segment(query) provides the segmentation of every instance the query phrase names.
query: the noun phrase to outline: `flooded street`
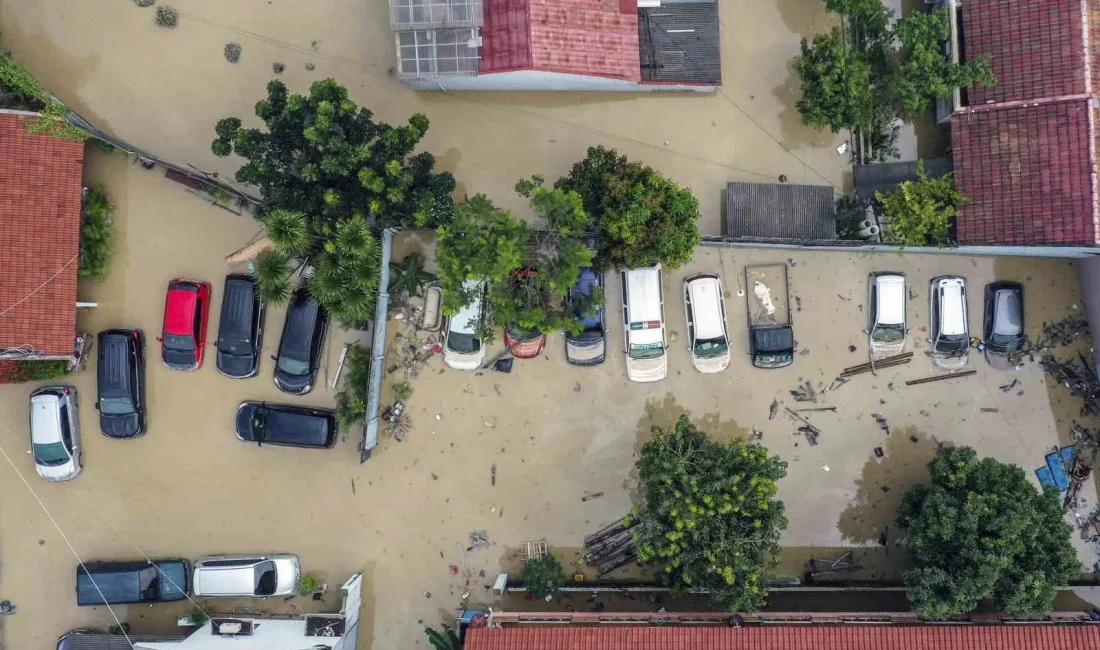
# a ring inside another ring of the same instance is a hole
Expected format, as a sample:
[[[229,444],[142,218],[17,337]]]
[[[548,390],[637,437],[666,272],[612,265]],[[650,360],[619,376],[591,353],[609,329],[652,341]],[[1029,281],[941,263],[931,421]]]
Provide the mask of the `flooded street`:
[[[868,577],[896,578],[905,561],[893,520],[903,486],[926,479],[925,465],[939,444],[965,444],[1032,472],[1052,445],[1063,444],[1080,405],[1031,363],[1015,373],[993,370],[972,350],[968,377],[906,388],[904,381],[934,375],[926,350],[929,279],[952,272],[968,278],[971,335],[981,327],[982,287],[996,278],[1025,284],[1028,334],[1073,312],[1081,300],[1074,263],[1062,260],[702,247],[687,266],[665,274],[665,318],[674,333],[666,381],[642,385],[625,380],[617,277],[608,275],[609,359],[602,367],[578,368],[564,363],[561,336],[551,335],[543,357],[517,362],[511,374],[452,372],[436,355],[412,382],[411,431],[400,444],[384,433],[369,462],[359,464],[358,427],[328,451],[259,447],[235,439],[232,416],[240,400],[255,399],[330,406],[340,349],[364,334],[331,327],[319,385],[305,398],[280,395],[270,379],[285,310],[269,308],[259,377],[236,382],[216,373],[211,355],[198,373],[173,372],[159,364],[157,344],[167,283],[176,276],[211,282],[220,305],[226,255],[249,243],[260,231],[257,221],[212,206],[161,175],[89,146],[85,182],[104,184],[117,207],[112,269],[103,283],[81,282],[79,298],[99,305],[78,318],[82,331],[138,326],[148,335],[150,430],[141,440],[113,440],[100,435],[95,417],[95,362],[66,379],[80,391],[86,470],[69,485],[38,481],[27,448],[27,385],[0,387],[0,467],[0,596],[18,604],[19,615],[2,619],[2,644],[9,650],[49,649],[67,629],[114,624],[106,608],[77,608],[73,594],[75,559],[195,558],[210,553],[287,552],[300,554],[304,571],[331,585],[324,608],[340,606],[334,588],[356,571],[365,575],[359,650],[427,647],[422,627],[452,621],[458,604],[498,605],[489,588],[501,567],[514,570],[520,547],[543,538],[570,560],[586,535],[629,511],[634,460],[653,425],[670,425],[684,412],[719,439],[762,432],[762,443],[790,464],[779,490],[790,521],[780,573],[800,576],[807,561],[859,547]],[[433,121],[424,144],[459,181],[460,192],[484,192],[526,216],[526,203],[511,190],[516,178],[536,173],[556,178],[596,143],[614,147],[692,188],[701,201],[703,233],[719,234],[722,190],[730,179],[850,185],[848,160],[836,154],[834,138],[798,126],[789,61],[801,38],[828,24],[820,0],[722,0],[723,92],[709,96],[654,96],[595,94],[414,93],[388,75],[394,53],[385,2],[343,0],[189,0],[174,31],[153,26],[152,12],[126,0],[0,0],[0,44],[85,117],[133,144],[172,160],[231,175],[237,163],[209,153],[215,121],[229,115],[251,118],[277,61],[291,90],[304,93],[311,81],[332,76],[382,119],[397,122],[420,110]],[[763,261],[788,263],[799,353],[790,369],[764,371],[749,367],[742,268]],[[902,271],[908,277],[911,365],[856,377],[833,392],[821,392],[843,368],[866,361],[866,281],[872,270]],[[705,270],[723,278],[734,361],[721,375],[701,375],[689,363],[681,289],[683,278]],[[171,632],[189,604],[115,608],[137,631]],[[806,415],[823,433],[810,447],[782,408],[837,407]],[[817,404],[795,403],[789,393],[808,380],[820,393]],[[228,41],[242,44],[241,62],[230,65],[221,52]],[[470,548],[473,531],[486,531],[489,549]],[[277,599],[258,606],[287,614],[294,606]],[[219,310],[211,308],[209,329],[216,333]],[[565,561],[568,574],[586,568]],[[223,611],[245,602],[218,602]]]

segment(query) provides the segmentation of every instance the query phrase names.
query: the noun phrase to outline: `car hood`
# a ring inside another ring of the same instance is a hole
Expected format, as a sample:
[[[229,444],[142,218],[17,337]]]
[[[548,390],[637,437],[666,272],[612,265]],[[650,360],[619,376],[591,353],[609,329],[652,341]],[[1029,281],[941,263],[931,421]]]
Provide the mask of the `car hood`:
[[[134,437],[140,434],[140,421],[137,413],[122,415],[112,415],[100,414],[100,426],[103,433],[108,436],[118,438],[125,438]]]
[[[605,360],[606,352],[606,342],[605,338],[601,337],[597,339],[581,341],[566,339],[566,358],[569,363],[580,365],[593,365],[601,363]]]
[[[277,368],[274,373],[274,382],[279,389],[285,392],[293,394],[305,394],[311,390],[313,382],[315,376],[315,372],[311,372],[305,375],[293,375],[283,372]]]
[[[871,352],[871,356],[876,360],[883,359],[903,353],[906,341],[903,339],[896,342],[891,342],[871,341],[869,345]]]
[[[48,481],[66,481],[74,478],[80,473],[80,469],[71,458],[68,462],[54,466],[44,466],[36,464],[36,469],[39,476]]]
[[[485,358],[484,345],[477,352],[469,353],[460,353],[445,347],[444,348],[444,362],[450,367],[457,370],[473,371],[479,369]]]
[[[652,382],[659,381],[665,378],[667,374],[667,352],[659,357],[647,359],[636,359],[632,358],[628,355],[626,361],[626,366],[628,378],[632,381],[639,382]]]
[[[236,378],[242,378],[252,376],[256,370],[255,362],[258,357],[254,356],[245,357],[234,355],[228,355],[218,350],[217,357],[217,367],[219,371],[228,376]]]
[[[1017,367],[1008,355],[998,353],[991,350],[987,347],[985,351],[985,358],[988,364],[992,367],[999,370],[1013,370]]]
[[[946,370],[957,370],[966,366],[968,362],[968,354],[945,355],[941,353],[932,355],[933,364],[939,368]]]
[[[693,366],[700,372],[706,374],[711,374],[720,372],[726,369],[729,365],[731,357],[728,351],[724,354],[713,357],[697,357],[693,355]]]

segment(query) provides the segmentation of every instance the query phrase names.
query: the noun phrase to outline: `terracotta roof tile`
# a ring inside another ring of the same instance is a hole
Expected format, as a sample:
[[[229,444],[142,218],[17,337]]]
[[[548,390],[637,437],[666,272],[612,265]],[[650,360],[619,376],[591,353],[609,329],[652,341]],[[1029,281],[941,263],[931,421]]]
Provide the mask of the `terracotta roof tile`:
[[[47,355],[71,354],[73,350],[79,243],[84,143],[26,134],[26,117],[0,113],[0,225],[0,267],[4,272],[4,280],[0,284],[0,312],[11,309],[0,318],[0,349],[28,347]]]
[[[717,627],[532,627],[471,628],[466,631],[464,650],[1010,650],[1080,650],[1100,647],[1100,626],[1015,625],[981,626],[798,626],[770,625],[739,628]]]

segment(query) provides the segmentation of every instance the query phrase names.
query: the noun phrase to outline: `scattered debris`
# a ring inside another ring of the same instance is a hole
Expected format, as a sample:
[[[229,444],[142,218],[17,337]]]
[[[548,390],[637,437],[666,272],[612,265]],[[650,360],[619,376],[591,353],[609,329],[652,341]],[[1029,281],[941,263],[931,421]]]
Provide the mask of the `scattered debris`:
[[[999,386],[999,388],[1002,392],[1007,393],[1011,391],[1015,386],[1019,384],[1019,379],[1013,379],[1011,383]]]
[[[854,353],[857,351],[857,347],[854,345],[849,345],[848,348],[849,353]]]
[[[798,428],[798,432],[802,433],[810,446],[815,446],[818,444],[817,439],[820,433],[821,432],[811,425],[803,425]]]
[[[839,298],[843,301],[850,301],[850,298],[843,296],[842,295],[838,293],[837,296]]]
[[[223,51],[226,60],[232,63],[237,63],[240,58],[242,49],[240,44],[231,42],[226,44]]]
[[[906,381],[906,385],[909,386],[929,383],[949,379],[967,377],[976,374],[976,370],[969,370],[960,372],[944,374],[920,379]]]
[[[499,384],[494,384],[494,390],[498,396],[502,395]]]
[[[833,391],[839,388],[848,383],[849,379],[847,378],[836,377],[832,382],[829,387],[825,388],[823,392]]]
[[[280,62],[273,62],[272,67],[274,74],[280,74],[285,71],[286,65]]]
[[[914,443],[918,443],[919,442],[919,438],[918,437],[914,435],[910,435],[909,438],[910,442]]]
[[[854,366],[846,368],[841,372],[839,378],[843,379],[847,379],[853,376],[882,369],[899,366],[910,363],[913,356],[913,352],[906,352],[898,355],[881,359],[874,359],[868,362]]]
[[[169,6],[160,6],[156,8],[155,17],[155,24],[162,27],[173,28],[177,26],[178,22],[178,14],[176,10]]]
[[[495,487],[496,481],[496,463],[491,464],[490,470],[491,480],[491,485]]]
[[[145,8],[151,6],[155,4],[156,0],[134,0],[134,3],[139,7]]]
[[[431,598],[431,592],[426,590],[424,592],[424,596],[429,599]]]
[[[315,64],[311,62],[307,62],[304,67],[308,71],[312,71],[316,68]]]
[[[885,417],[878,413],[873,413],[872,416],[875,420],[881,430],[882,429],[888,436],[890,433],[890,429],[887,421]]]
[[[608,573],[637,560],[637,551],[632,530],[637,524],[637,520],[629,524],[625,524],[623,520],[618,520],[593,534],[586,535],[584,539],[585,554],[583,558],[585,564],[596,569],[596,578],[600,578]]]
[[[806,356],[806,355],[810,354],[810,350],[807,348],[803,348],[799,353],[800,356]]]
[[[355,483],[354,477],[350,479],[351,484],[351,488],[353,493],[353,496],[356,492]]]
[[[579,393],[583,390],[582,389],[580,382],[575,382],[573,388],[574,393]]]
[[[477,531],[472,531],[469,535],[470,545],[467,551],[475,549],[484,549],[489,547],[489,544],[487,531],[481,530]]]
[[[582,497],[582,502],[585,502],[601,498],[605,494],[602,492],[598,492],[589,494]]]
[[[813,407],[809,408],[795,409],[795,412],[817,412],[826,411],[837,412],[837,406],[829,406],[827,407]]]
[[[779,405],[779,401],[774,399],[770,406],[769,413],[769,420],[773,420],[777,412]]]
[[[794,400],[800,402],[817,402],[817,397],[816,392],[809,380],[805,380],[797,389],[789,391]]]
[[[763,435],[763,431],[755,427],[752,427],[750,435],[750,441],[758,441],[762,440]]]
[[[812,578],[844,572],[853,572],[863,567],[853,559],[851,550],[835,560],[818,560],[815,558],[811,558],[808,563],[809,567],[809,577]],[[819,566],[823,564],[828,566]]]
[[[823,471],[828,472],[830,471],[830,467],[827,465],[823,465],[822,468]]]
[[[800,296],[794,296],[794,297],[796,305],[796,311],[801,312],[802,310],[802,302]]]
[[[998,413],[999,409],[998,408],[988,407],[984,407],[979,410],[984,413]]]
[[[873,450],[874,454],[876,458],[883,458],[884,456],[884,451],[882,447],[875,447]]]

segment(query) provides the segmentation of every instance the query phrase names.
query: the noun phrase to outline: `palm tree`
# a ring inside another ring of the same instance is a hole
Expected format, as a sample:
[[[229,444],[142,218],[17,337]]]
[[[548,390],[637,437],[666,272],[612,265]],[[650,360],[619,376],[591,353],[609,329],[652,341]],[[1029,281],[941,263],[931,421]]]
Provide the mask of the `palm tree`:
[[[442,633],[431,628],[426,627],[425,632],[432,647],[436,650],[461,650],[462,644],[455,630],[446,624],[442,624]]]
[[[436,278],[424,270],[424,257],[418,253],[411,253],[400,262],[389,262],[392,275],[388,289],[389,293],[393,295],[404,293],[410,296],[421,296],[421,286]]]
[[[338,304],[347,293],[346,280],[335,256],[324,254],[317,261],[313,275],[309,280],[308,287],[311,295],[323,306],[332,311],[332,307]]]
[[[287,302],[290,296],[291,288],[290,278],[292,271],[290,260],[284,253],[274,249],[267,249],[259,254],[253,262],[252,274],[256,281],[261,299],[268,304],[281,304]]]
[[[336,233],[332,243],[335,252],[352,257],[379,257],[379,242],[372,232],[368,223],[363,217],[358,215],[343,220],[336,225]]]
[[[301,257],[309,250],[311,241],[309,229],[309,221],[303,213],[285,209],[274,209],[264,214],[261,218],[266,227],[266,236],[279,251],[290,257]]]

